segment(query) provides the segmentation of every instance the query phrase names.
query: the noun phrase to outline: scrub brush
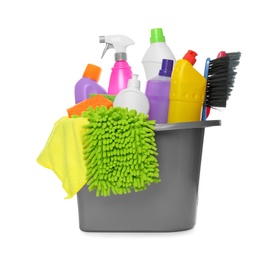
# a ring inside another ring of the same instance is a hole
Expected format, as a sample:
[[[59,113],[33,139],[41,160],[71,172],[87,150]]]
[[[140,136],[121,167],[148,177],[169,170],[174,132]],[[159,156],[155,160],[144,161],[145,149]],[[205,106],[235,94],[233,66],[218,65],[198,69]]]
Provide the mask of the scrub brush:
[[[227,104],[227,101],[231,95],[234,85],[235,79],[236,73],[237,75],[236,69],[240,62],[241,52],[235,52],[227,53],[222,51],[218,55],[216,59],[211,60],[207,57],[204,75],[207,80],[206,94],[206,98],[204,104],[202,116],[202,120],[208,118],[211,108],[225,108]]]
[[[141,113],[137,113],[136,110],[128,110],[128,108],[114,107],[108,108],[103,106],[94,108],[89,107],[87,111],[83,112],[82,117],[87,118],[89,123],[83,126],[85,129],[82,140],[85,165],[87,170],[86,173],[87,183],[89,191],[96,190],[96,196],[110,196],[112,191],[113,195],[130,193],[132,189],[137,192],[146,189],[146,185],[160,182],[157,155],[157,149],[155,141],[155,120],[148,120],[148,116]]]

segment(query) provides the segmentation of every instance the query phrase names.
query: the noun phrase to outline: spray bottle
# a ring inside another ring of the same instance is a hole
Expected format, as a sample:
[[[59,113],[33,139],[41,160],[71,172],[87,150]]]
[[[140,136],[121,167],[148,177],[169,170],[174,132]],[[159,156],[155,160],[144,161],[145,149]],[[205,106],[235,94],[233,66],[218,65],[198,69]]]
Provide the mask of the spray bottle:
[[[150,105],[149,106],[149,101],[147,97],[140,89],[140,82],[138,79],[138,75],[136,74],[132,74],[132,78],[128,80],[128,86],[127,88],[120,91],[116,96],[114,100],[113,106],[116,107],[121,107],[130,109],[134,109],[138,112],[136,113],[141,113],[148,114]]]
[[[93,64],[88,64],[83,74],[83,77],[76,83],[75,88],[75,102],[76,104],[88,98],[89,98],[90,94],[107,94],[107,91],[101,86],[98,83],[102,69],[99,67]]]
[[[170,88],[170,92],[169,99],[170,97],[168,116],[168,123],[188,122],[193,121],[200,121],[201,117],[202,109],[205,96],[206,86],[206,78],[199,73],[193,66],[196,60],[197,53],[193,51],[189,50],[185,56],[181,59],[177,61],[173,69],[172,74]]]
[[[108,94],[112,95],[116,95],[122,90],[126,88],[128,84],[128,80],[132,78],[132,72],[131,68],[127,62],[127,56],[126,49],[129,45],[133,45],[135,42],[126,36],[122,35],[111,35],[107,36],[100,36],[99,39],[100,43],[106,43],[106,45],[101,58],[102,58],[108,49],[115,48],[115,63],[111,73],[110,78],[108,89]]]

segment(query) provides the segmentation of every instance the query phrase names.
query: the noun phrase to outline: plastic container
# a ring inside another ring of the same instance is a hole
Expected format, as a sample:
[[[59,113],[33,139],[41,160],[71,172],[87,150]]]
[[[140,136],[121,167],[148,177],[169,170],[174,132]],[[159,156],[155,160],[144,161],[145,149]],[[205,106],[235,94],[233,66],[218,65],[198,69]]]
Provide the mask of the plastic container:
[[[148,98],[150,104],[149,115],[149,120],[156,120],[156,124],[162,124],[167,123],[168,117],[169,98],[170,84],[171,77],[173,66],[174,60],[163,59],[161,67],[158,76],[154,77],[154,78],[147,81],[145,93]]]
[[[90,94],[107,94],[107,91],[101,86],[98,83],[101,73],[102,69],[101,68],[97,66],[92,64],[88,64],[85,70],[82,78],[76,83],[75,88],[75,102],[76,104],[88,98],[89,98]]]
[[[128,85],[128,80],[132,78],[132,72],[131,68],[126,60],[118,60],[114,65],[114,66],[111,73],[108,90],[108,94],[112,95],[116,95],[117,94],[122,90],[126,89]]]
[[[149,101],[146,95],[141,91],[140,90],[140,81],[138,80],[138,76],[137,74],[133,74],[131,79],[129,79],[128,83],[128,87],[119,92],[116,96],[114,100],[113,105],[115,107],[121,107],[130,109],[134,109],[139,113],[141,113],[148,114],[149,110]]]
[[[108,94],[113,95],[117,95],[121,90],[126,89],[128,84],[128,80],[132,78],[132,70],[127,61],[127,54],[126,50],[128,46],[135,44],[133,40],[126,36],[122,35],[109,35],[107,36],[100,36],[99,39],[100,43],[106,43],[102,56],[103,57],[107,50],[113,48],[115,49],[115,61],[114,65],[111,70],[112,70],[110,77],[108,89]]]
[[[220,121],[215,120],[213,121],[205,121],[175,124],[162,124],[156,126],[155,136],[158,152],[158,157],[161,182],[156,184],[152,184],[144,191],[138,192],[134,192],[124,195],[112,195],[109,197],[96,197],[95,191],[89,192],[86,184],[77,194],[79,218],[79,226],[82,231],[93,232],[171,232],[191,229],[195,226],[196,222],[198,199],[198,192],[202,152],[205,128],[220,125]]]
[[[153,28],[155,29],[151,29],[151,32],[150,45],[143,57],[142,62],[143,64],[146,77],[147,80],[151,79],[156,76],[157,76],[161,67],[163,58],[164,59],[170,59],[174,61],[175,63],[175,58],[173,53],[172,51],[166,43],[166,41],[162,28]]]
[[[170,92],[169,99],[170,97],[168,116],[168,123],[188,122],[197,121],[201,120],[202,111],[206,90],[206,78],[196,70],[193,66],[196,60],[197,53],[193,51],[189,50],[183,58],[177,61],[173,69],[170,88]]]

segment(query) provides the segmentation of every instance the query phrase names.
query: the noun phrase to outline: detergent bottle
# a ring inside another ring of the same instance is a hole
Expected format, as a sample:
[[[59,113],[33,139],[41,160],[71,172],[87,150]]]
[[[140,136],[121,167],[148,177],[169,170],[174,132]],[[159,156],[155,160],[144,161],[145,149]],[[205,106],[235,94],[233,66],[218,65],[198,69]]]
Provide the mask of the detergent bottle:
[[[102,70],[101,68],[93,64],[88,64],[83,74],[83,77],[76,83],[75,88],[75,102],[76,104],[88,98],[89,98],[90,94],[107,94],[107,91],[101,86],[98,83]]]
[[[141,113],[148,114],[149,110],[149,101],[147,97],[140,89],[140,82],[138,79],[138,75],[136,74],[132,74],[132,78],[128,80],[128,86],[127,88],[120,91],[116,96],[114,100],[113,106],[116,107],[121,107],[130,109],[134,109],[139,113]]]
[[[101,58],[102,58],[108,49],[115,48],[115,63],[112,69],[109,82],[108,90],[108,94],[112,95],[116,95],[122,90],[126,88],[128,84],[128,80],[132,78],[132,72],[131,68],[127,62],[127,56],[126,49],[129,45],[133,45],[135,42],[126,36],[122,35],[111,35],[107,36],[100,36],[99,39],[100,43],[106,43],[106,45]]]
[[[162,62],[161,68],[157,76],[147,81],[145,93],[149,100],[150,105],[149,116],[149,120],[156,120],[156,124],[163,124],[167,123],[168,117],[169,98],[170,84],[171,77],[173,66],[173,60],[167,59],[163,59]]]
[[[202,109],[205,95],[206,87],[206,78],[199,73],[193,66],[196,60],[197,53],[193,51],[189,50],[183,58],[177,61],[173,69],[172,74],[170,88],[170,92],[169,99],[170,97],[168,116],[168,123],[186,122],[193,121],[200,121],[201,119]]]
[[[147,81],[148,80],[158,75],[162,62],[163,59],[170,59],[174,61],[175,64],[175,58],[173,53],[169,47],[166,43],[165,36],[164,37],[162,28],[155,28],[151,30],[150,47],[148,48],[143,57],[142,61],[144,68],[144,69]]]

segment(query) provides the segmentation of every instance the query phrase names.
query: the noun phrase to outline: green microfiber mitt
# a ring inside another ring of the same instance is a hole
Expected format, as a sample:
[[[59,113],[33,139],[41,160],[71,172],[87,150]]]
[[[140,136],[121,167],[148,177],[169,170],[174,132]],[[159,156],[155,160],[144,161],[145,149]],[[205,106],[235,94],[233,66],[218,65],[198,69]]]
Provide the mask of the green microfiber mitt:
[[[110,196],[111,190],[114,195],[130,193],[132,188],[136,192],[146,190],[146,185],[160,182],[157,155],[157,149],[155,139],[155,135],[154,120],[148,120],[148,114],[147,116],[142,113],[137,114],[136,110],[128,110],[127,108],[115,107],[108,108],[104,106],[93,109],[91,107],[85,112],[83,112],[82,117],[88,118],[89,124],[83,126],[86,130],[83,135],[83,146],[84,158],[87,171],[86,173],[88,189],[92,191],[96,189],[96,196]]]

